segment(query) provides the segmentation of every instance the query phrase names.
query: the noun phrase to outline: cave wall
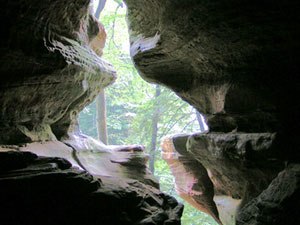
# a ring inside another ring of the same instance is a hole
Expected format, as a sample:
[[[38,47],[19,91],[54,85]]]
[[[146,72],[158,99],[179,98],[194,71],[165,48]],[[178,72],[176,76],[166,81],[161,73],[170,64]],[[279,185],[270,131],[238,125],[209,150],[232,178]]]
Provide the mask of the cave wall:
[[[220,199],[229,199],[234,206],[227,216],[236,216],[237,224],[283,224],[288,221],[300,223],[293,206],[299,204],[299,189],[297,181],[300,154],[297,150],[298,125],[299,43],[299,3],[295,0],[280,2],[268,0],[259,1],[169,0],[124,0],[128,7],[128,19],[131,44],[131,54],[137,68],[144,79],[167,86],[205,115],[210,127],[210,133],[169,137],[163,154],[175,156],[165,160],[171,165],[179,165],[182,171],[174,173],[178,187],[189,187],[179,189],[179,193],[197,208],[212,215],[219,223],[230,224],[236,219],[223,219],[224,211]],[[108,147],[80,133],[77,122],[78,112],[93,100],[100,91],[115,80],[116,75],[111,65],[100,58],[106,37],[103,28],[89,13],[89,0],[43,1],[8,1],[2,0],[1,4],[0,83],[0,129],[1,175],[1,212],[5,212],[6,218],[1,224],[19,224],[23,214],[30,224],[40,224],[35,209],[48,219],[50,223],[64,224],[67,220],[57,221],[57,215],[63,211],[70,216],[72,222],[80,224],[88,218],[91,224],[98,224],[101,217],[119,224],[179,224],[183,206],[157,190],[157,184],[145,166],[147,159],[141,147],[133,146]],[[104,202],[109,205],[101,215],[90,218],[84,206],[94,194],[98,196],[87,208],[95,209]],[[59,203],[58,209],[53,211],[54,204],[48,196],[55,196],[54,201]],[[60,186],[68,195],[67,201],[63,201]],[[69,205],[80,205],[78,211],[71,211]],[[141,210],[140,218],[134,217],[137,209]],[[236,201],[241,203],[236,213]],[[114,215],[115,204],[119,206]],[[182,175],[188,175],[187,179],[182,179]],[[52,185],[55,180],[60,185]],[[132,207],[126,207],[130,201]],[[34,197],[34,204],[29,201]],[[81,213],[82,218],[75,217]]]
[[[171,88],[181,97],[192,104],[207,116],[211,131],[230,131],[236,129],[243,132],[265,132],[283,130],[287,132],[295,127],[295,121],[297,109],[296,96],[298,82],[299,63],[297,55],[299,48],[299,29],[296,29],[299,19],[298,11],[299,5],[297,1],[291,0],[280,3],[268,0],[260,1],[197,1],[193,0],[185,1],[133,1],[127,0],[129,25],[131,42],[131,54],[143,78],[153,82],[158,82]]]
[[[274,190],[289,186],[289,181],[275,177],[290,163],[299,163],[300,157],[297,141],[299,134],[298,123],[299,102],[297,98],[299,83],[299,13],[300,5],[298,1],[292,0],[278,2],[269,0],[257,1],[229,1],[193,0],[181,1],[137,0],[125,0],[128,8],[128,19],[131,47],[131,55],[142,77],[148,81],[161,84],[170,88],[205,115],[210,129],[210,133],[169,137],[163,144],[162,156],[166,159],[179,185],[189,187],[189,189],[180,189],[179,193],[189,201],[193,200],[195,207],[218,218],[218,213],[212,209],[217,202],[212,203],[213,196],[231,198],[241,201],[237,214],[237,224],[284,224],[284,218],[289,219],[288,211],[294,212],[290,199],[286,204],[280,204],[271,196]],[[275,220],[270,219],[280,206],[284,208]],[[294,194],[294,205],[299,203],[298,195]],[[282,199],[289,199],[282,192],[278,191],[282,195]],[[258,217],[251,218],[254,211]],[[174,165],[178,165],[178,171],[174,170]],[[235,222],[226,222],[222,222],[229,225]],[[202,167],[206,169],[198,174]],[[190,179],[181,178],[189,175]],[[297,186],[292,192],[297,193]],[[268,198],[263,202],[261,198]],[[294,218],[299,224],[299,219]],[[209,176],[210,182],[206,181]],[[287,169],[286,173],[292,170]]]
[[[105,44],[106,34],[103,25],[91,15],[89,7],[90,0],[52,0],[1,1],[0,18],[2,32],[0,46],[0,177],[0,224],[8,225],[17,224],[112,224],[116,225],[149,224],[179,225],[184,206],[173,198],[159,191],[159,184],[146,166],[148,158],[142,146],[108,146],[81,133],[77,121],[79,112],[87,105],[107,86],[113,83],[117,77],[112,65],[100,58]]]
[[[111,65],[101,59],[97,53],[98,49],[92,48],[98,35],[106,31],[101,29],[101,25],[89,14],[89,1],[67,1],[63,2],[55,1],[3,1],[1,11],[1,21],[3,33],[1,37],[1,80],[0,103],[1,107],[0,122],[1,133],[0,138],[2,144],[13,144],[34,141],[56,140],[73,131],[77,115],[83,108],[93,100],[100,90],[113,82],[116,75]]]

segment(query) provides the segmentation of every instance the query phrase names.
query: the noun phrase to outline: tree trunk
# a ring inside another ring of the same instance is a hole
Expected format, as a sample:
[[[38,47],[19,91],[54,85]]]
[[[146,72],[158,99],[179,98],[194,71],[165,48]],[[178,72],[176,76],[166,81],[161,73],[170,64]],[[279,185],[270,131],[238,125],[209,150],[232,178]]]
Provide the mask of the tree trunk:
[[[108,143],[107,127],[106,116],[106,100],[104,88],[97,97],[96,100],[96,115],[97,127],[98,139],[107,145]]]
[[[161,89],[159,85],[156,85],[156,90],[154,102],[153,116],[152,119],[152,128],[151,141],[151,145],[149,153],[150,155],[149,163],[149,167],[150,171],[154,174],[155,169],[154,165],[155,161],[155,154],[157,139],[158,128],[159,114],[159,106],[158,99],[157,99],[161,93]]]
[[[202,117],[200,113],[199,113],[197,109],[196,108],[196,113],[198,124],[199,122],[200,132],[203,132],[205,130]]]
[[[106,0],[99,0],[99,1],[96,11],[94,15],[97,19],[99,19],[101,11],[103,10],[106,3]]]

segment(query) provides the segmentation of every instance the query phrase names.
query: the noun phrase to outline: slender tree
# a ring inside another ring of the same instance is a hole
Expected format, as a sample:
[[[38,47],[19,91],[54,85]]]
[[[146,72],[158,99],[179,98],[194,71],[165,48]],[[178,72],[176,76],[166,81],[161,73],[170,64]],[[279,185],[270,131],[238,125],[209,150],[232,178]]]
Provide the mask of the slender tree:
[[[200,131],[203,132],[205,130],[202,118],[201,114],[197,111],[199,110],[196,110],[196,114],[198,123],[200,128]]]
[[[157,140],[158,130],[158,126],[160,111],[160,107],[158,99],[161,93],[161,87],[158,85],[156,85],[155,90],[155,94],[153,111],[152,120],[152,127],[151,142],[149,154],[150,154],[149,164],[149,168],[152,173],[154,173],[155,169],[154,164],[155,166],[155,153]]]
[[[97,19],[99,19],[101,11],[104,9],[106,2],[106,0],[99,0],[98,3],[98,5],[94,15]]]
[[[96,115],[97,127],[97,131],[98,139],[104,143],[104,144],[108,144],[107,124],[106,117],[107,119],[106,112],[106,103],[105,90],[103,89],[97,97],[96,100]],[[106,0],[99,0],[98,3],[98,5],[94,14],[94,16],[98,19],[99,19],[101,11],[104,9],[106,2]]]
[[[96,99],[96,115],[97,127],[98,139],[104,143],[104,144],[108,144],[107,124],[106,117],[106,99],[105,92],[106,91],[102,90]]]

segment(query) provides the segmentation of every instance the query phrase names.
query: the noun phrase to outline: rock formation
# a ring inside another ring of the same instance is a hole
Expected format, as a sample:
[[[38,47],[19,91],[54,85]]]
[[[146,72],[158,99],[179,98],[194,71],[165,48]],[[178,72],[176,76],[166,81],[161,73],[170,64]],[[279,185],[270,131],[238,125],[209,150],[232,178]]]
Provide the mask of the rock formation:
[[[95,98],[101,90],[113,82],[117,76],[112,66],[101,58],[106,36],[104,28],[89,12],[89,0],[64,1],[56,0],[36,1],[38,0],[20,1],[1,1],[1,34],[0,53],[1,61],[0,74],[0,187],[1,215],[0,224],[30,224],[111,224],[115,225],[150,224],[179,225],[183,207],[175,199],[160,192],[158,184],[146,166],[147,158],[141,146],[107,146],[89,137],[82,135],[78,127],[77,117],[79,112]]]
[[[228,216],[234,216],[238,201],[242,201],[237,214],[237,224],[287,224],[281,219],[294,213],[293,201],[299,202],[298,185],[288,190],[290,179],[274,178],[289,163],[299,163],[300,155],[297,149],[299,102],[297,98],[299,83],[299,12],[300,4],[295,0],[276,2],[270,0],[260,1],[223,1],[205,0],[169,1],[125,0],[127,5],[132,58],[141,75],[145,80],[167,86],[205,115],[210,129],[210,133],[169,137],[165,140],[163,154],[175,176],[178,193],[194,203],[195,207],[214,216],[218,222],[218,214],[222,215],[225,208],[217,206],[220,199],[231,199],[234,206],[231,213],[224,213]],[[294,170],[286,169],[284,175],[293,177]],[[232,224],[234,219],[222,218],[224,224]],[[270,219],[280,209],[280,218]],[[283,188],[290,193],[288,197],[279,188]],[[294,218],[293,223],[300,223],[299,218]],[[215,209],[215,205],[220,209],[218,213]],[[212,202],[214,195],[216,204]],[[272,193],[277,195],[274,199]],[[256,214],[251,217],[252,212]]]
[[[1,107],[0,122],[1,132],[0,139],[2,144],[15,144],[33,141],[43,141],[56,140],[67,134],[74,132],[77,114],[89,103],[93,100],[100,90],[113,82],[115,78],[115,72],[110,65],[99,57],[96,52],[101,53],[101,42],[98,50],[94,47],[96,53],[92,48],[100,35],[104,37],[103,30],[96,20],[88,12],[89,1],[64,2],[56,1],[29,1],[25,2],[19,1],[4,1],[2,5],[1,18],[3,33],[1,37],[1,80],[0,103]]]
[[[163,150],[162,157],[168,164],[170,168],[172,173],[175,177],[175,187],[176,191],[180,196],[197,209],[210,215],[218,222],[221,223],[216,205],[213,199],[214,195],[214,191],[213,184],[209,177],[207,170],[190,155],[189,155],[185,146],[186,142],[182,142],[182,138],[177,138],[173,140],[177,142],[176,146],[171,138],[165,138],[162,148]],[[177,148],[179,151],[177,152]]]
[[[211,215],[221,224],[233,224],[235,219],[238,225],[300,223],[295,205],[299,205],[299,187],[298,114],[299,106],[297,97],[299,82],[299,2],[295,0],[280,1],[170,0],[124,0],[128,7],[128,19],[131,42],[131,55],[143,79],[167,86],[205,115],[210,128],[210,133],[182,135],[167,138],[164,144],[163,155],[174,173],[178,193],[197,208]],[[77,122],[78,113],[104,88],[115,80],[116,75],[111,65],[100,58],[105,41],[105,30],[90,14],[88,8],[89,0],[43,0],[11,1],[3,0],[1,4],[0,81],[0,169],[1,224],[179,224],[182,208],[174,199],[160,192],[157,183],[145,166],[147,159],[141,146],[106,146],[80,133]]]
[[[39,157],[31,152],[10,151],[8,152],[0,152],[1,171],[0,176],[0,180],[1,190],[0,194],[1,206],[1,224],[9,225],[24,224],[102,224],[127,225],[138,224],[180,224],[180,216],[182,212],[182,206],[178,204],[176,200],[164,194],[157,189],[134,180],[127,182],[121,179],[102,177],[97,179],[85,171],[81,171],[71,167],[72,165],[67,161],[61,158]]]

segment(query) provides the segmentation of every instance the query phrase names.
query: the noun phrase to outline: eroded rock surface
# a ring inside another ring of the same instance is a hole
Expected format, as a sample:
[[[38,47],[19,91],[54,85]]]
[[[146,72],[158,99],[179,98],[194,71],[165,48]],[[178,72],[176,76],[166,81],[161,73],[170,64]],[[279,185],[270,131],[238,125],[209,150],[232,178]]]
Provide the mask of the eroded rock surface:
[[[210,215],[219,223],[221,223],[216,205],[213,199],[214,195],[214,189],[213,184],[209,177],[207,170],[190,155],[187,151],[184,140],[179,140],[176,147],[172,139],[166,137],[162,146],[163,151],[162,154],[162,158],[167,162],[169,166],[171,171],[175,178],[175,189],[179,196],[186,200],[186,201],[199,210],[206,213]]]
[[[96,178],[85,171],[81,171],[71,167],[72,165],[66,160],[59,158],[39,157],[33,153],[27,152],[10,151],[8,152],[0,152],[0,183],[1,189],[0,194],[1,224],[5,225],[26,224],[30,225],[39,224],[96,224],[132,225],[134,224],[149,225],[147,224],[179,225],[183,207],[175,199],[164,194],[157,189],[134,180],[128,181],[104,177],[100,178]]]
[[[187,149],[188,154],[191,154],[193,158],[199,162],[208,170],[210,177],[214,184],[215,190],[218,195],[227,195],[237,199],[251,198],[251,196],[257,196],[262,190],[266,188],[271,181],[284,166],[282,162],[277,159],[272,155],[274,148],[275,134],[265,133],[228,133],[222,134],[211,132],[213,133],[201,134],[196,134],[188,136],[185,136],[186,140],[185,144]],[[178,140],[180,138],[174,138],[175,147]]]
[[[190,192],[186,198],[198,201],[196,207],[205,207],[209,214],[217,215],[210,208],[213,192],[215,197],[226,196],[233,200],[242,201],[240,208],[261,193],[283,168],[286,162],[300,163],[300,155],[298,150],[299,122],[298,116],[299,102],[296,96],[299,88],[299,45],[300,33],[298,28],[300,4],[295,0],[274,3],[274,1],[234,1],[194,0],[183,1],[137,0],[125,0],[128,7],[128,16],[131,44],[131,55],[142,77],[146,80],[164,85],[172,89],[182,98],[197,108],[201,113],[205,114],[211,133],[199,135],[176,136],[171,139],[174,154],[180,156],[175,160],[166,159],[174,173],[177,181],[183,182],[182,187],[190,187]],[[287,213],[292,207],[291,203],[283,206]],[[185,162],[180,162],[180,158],[190,160],[192,167]],[[270,218],[275,211],[265,209],[269,214]],[[204,173],[197,174],[201,167],[205,168]],[[194,195],[193,189],[204,193]],[[234,224],[233,219],[225,223],[223,219],[224,224]],[[283,186],[288,186],[288,183],[281,181]],[[204,175],[207,171],[210,181]],[[179,171],[173,168],[174,162]]]
[[[90,137],[83,135],[77,136],[76,140],[66,140],[65,143],[60,141],[38,142],[25,144],[22,146],[0,146],[0,151],[9,151],[13,150],[17,151],[32,152],[39,156],[50,157],[58,157],[63,158],[72,164],[72,166],[87,172],[92,175],[98,177],[106,177],[130,180],[136,180],[159,189],[159,184],[157,180],[147,167],[147,164],[149,157],[144,151],[144,147],[139,145],[123,146],[111,146],[105,145],[98,141]]]
[[[52,0],[39,1],[35,0],[21,1],[2,1],[0,12],[1,31],[0,56],[1,61],[0,76],[0,205],[1,216],[0,224],[8,225],[23,224],[112,224],[116,225],[151,224],[179,224],[183,206],[174,199],[160,192],[158,184],[146,167],[147,156],[143,152],[143,146],[106,146],[99,142],[81,134],[77,121],[78,113],[96,97],[102,90],[116,79],[116,73],[109,63],[100,58],[105,44],[106,34],[103,25],[93,17],[89,10],[89,0],[68,1]]]
[[[220,132],[204,135],[193,135],[171,139],[174,145],[173,152],[177,151],[182,159],[175,162],[187,179],[176,178],[182,195],[196,206],[214,216],[217,221],[222,214],[219,206],[222,196],[244,201],[237,220],[241,223],[262,224],[262,214],[267,223],[281,224],[284,216],[295,215],[291,199],[299,198],[298,194],[284,197],[284,193],[298,193],[297,188],[289,177],[297,176],[296,170],[289,167],[268,186],[285,162],[299,163],[298,138],[299,134],[298,121],[299,102],[297,98],[299,81],[299,4],[297,0],[276,2],[269,0],[262,1],[168,0],[126,0],[131,39],[131,54],[142,76],[147,80],[168,86],[206,115],[211,131]],[[16,153],[22,155],[4,158],[5,163],[1,164],[1,185],[7,192],[0,192],[4,215],[14,224],[23,224],[22,217],[16,217],[15,209],[19,206],[29,224],[46,224],[45,217],[50,224],[70,223],[91,224],[101,221],[107,224],[177,224],[182,209],[172,200],[166,200],[167,205],[161,204],[160,195],[144,167],[145,159],[139,147],[103,148],[89,139],[81,137],[76,121],[78,112],[96,96],[101,90],[115,80],[115,73],[109,64],[100,58],[106,33],[88,11],[89,0],[70,1],[31,0],[26,1],[2,1],[1,7],[0,80],[0,144],[11,145],[5,149],[20,149],[19,143],[44,142],[51,145],[39,150],[37,146],[25,146],[23,150],[38,150],[40,155],[58,155],[69,160],[73,165],[101,176],[111,176],[100,181],[85,172],[79,172],[64,160],[39,158],[29,153]],[[135,170],[135,175],[127,176],[132,182],[115,181],[113,174],[130,174]],[[118,206],[112,218],[111,210],[105,211],[107,204],[110,210]],[[279,215],[274,221],[269,219],[277,211]],[[39,216],[43,216],[43,221],[33,221]],[[149,182],[152,186],[146,186],[138,182]],[[133,203],[133,208],[128,208],[128,202]],[[58,153],[57,146],[65,150]],[[187,158],[192,164],[184,163]],[[94,168],[90,162],[98,164]],[[251,211],[255,215],[249,218]],[[101,154],[108,156],[102,159]],[[105,170],[113,167],[113,171]]]
[[[111,65],[100,58],[98,54],[102,54],[106,35],[102,25],[90,15],[87,0],[73,2],[69,1],[3,1],[1,9],[1,19],[2,31],[0,48],[1,52],[0,104],[1,108],[0,117],[0,144],[14,144],[35,141],[46,141],[59,139],[73,130],[74,123],[76,123],[77,115],[85,106],[91,102],[102,89],[113,82],[115,78],[115,73]]]
[[[291,0],[275,4],[271,1],[224,1],[192,0],[186,1],[134,0],[125,0],[128,7],[128,15],[131,45],[131,54],[137,68],[144,79],[170,87],[181,97],[193,105],[202,113],[206,115],[211,131],[228,132],[235,130],[242,132],[260,133],[267,132],[278,132],[278,139],[281,146],[279,157],[294,159],[296,154],[291,149],[298,146],[295,133],[299,134],[297,127],[299,121],[297,114],[299,107],[297,96],[299,80],[299,43],[300,33],[298,27],[299,15],[298,11],[300,7],[298,1]],[[287,151],[284,147],[287,143],[290,147]]]
[[[169,165],[176,180],[177,193],[189,202],[189,198],[193,199],[196,208],[211,215],[218,221],[218,214],[225,215],[221,219],[224,224],[234,224],[234,220],[236,212],[238,206],[241,207],[247,202],[260,194],[284,167],[282,162],[272,156],[272,152],[275,138],[275,134],[263,133],[250,134],[244,133],[229,133],[225,134],[215,133],[199,134],[189,135],[179,135],[166,138],[162,146],[162,157]],[[228,204],[226,208],[223,204]],[[230,207],[230,211],[226,212]],[[216,210],[216,205],[219,211]]]

